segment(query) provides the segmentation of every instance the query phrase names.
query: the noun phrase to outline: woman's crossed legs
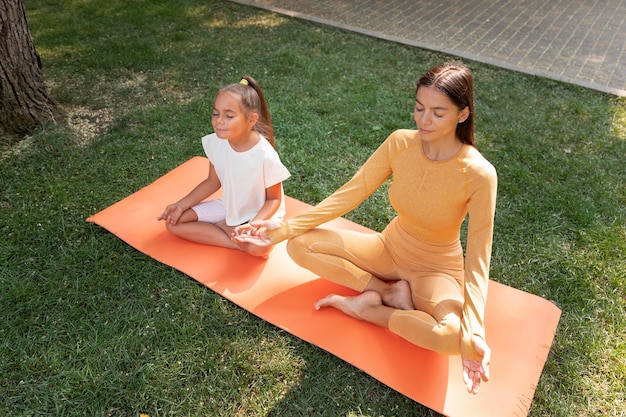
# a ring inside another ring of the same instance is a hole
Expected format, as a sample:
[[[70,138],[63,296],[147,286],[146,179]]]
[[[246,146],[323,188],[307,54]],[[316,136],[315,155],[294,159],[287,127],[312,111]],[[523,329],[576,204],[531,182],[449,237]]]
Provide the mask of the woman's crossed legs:
[[[346,230],[317,228],[289,241],[287,248],[290,255],[297,263],[324,278],[362,293],[351,298],[332,293],[315,303],[315,308],[334,307],[355,318],[379,325],[422,347],[447,354],[458,354],[460,350],[460,322],[463,300],[459,284],[449,275],[432,271],[426,274],[407,273],[398,267],[380,234],[367,234]]]

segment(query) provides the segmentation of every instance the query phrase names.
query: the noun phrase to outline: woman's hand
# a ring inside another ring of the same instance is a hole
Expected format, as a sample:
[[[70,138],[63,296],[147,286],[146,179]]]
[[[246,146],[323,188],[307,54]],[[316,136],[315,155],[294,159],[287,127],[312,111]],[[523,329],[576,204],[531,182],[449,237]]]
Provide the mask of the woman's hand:
[[[231,236],[231,239],[237,243],[242,244],[251,244],[263,247],[273,246],[266,232],[268,230],[272,230],[280,227],[280,223],[275,221],[264,220],[262,221],[253,221],[247,224],[236,227]]]
[[[489,379],[489,370],[491,351],[486,342],[480,337],[475,335],[473,338],[473,344],[477,354],[481,356],[482,360],[462,359],[463,367],[463,378],[469,393],[476,394],[479,392],[481,381],[487,382]]]

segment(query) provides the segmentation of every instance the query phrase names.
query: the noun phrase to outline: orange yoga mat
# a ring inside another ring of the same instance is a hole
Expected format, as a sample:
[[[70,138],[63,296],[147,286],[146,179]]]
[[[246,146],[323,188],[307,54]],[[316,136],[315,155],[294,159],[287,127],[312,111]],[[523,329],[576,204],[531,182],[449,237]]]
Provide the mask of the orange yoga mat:
[[[453,417],[526,416],[551,345],[561,312],[553,303],[539,297],[490,281],[486,314],[486,329],[488,342],[492,350],[491,381],[482,384],[480,393],[475,396],[468,394],[462,380],[460,356],[445,356],[417,347],[384,329],[351,318],[332,308],[315,311],[312,305],[316,300],[330,293],[353,294],[350,290],[327,281],[296,265],[287,254],[284,242],[276,246],[267,260],[255,258],[237,251],[187,242],[168,233],[163,223],[155,219],[165,206],[186,194],[207,175],[208,161],[201,156],[188,161],[144,188],[87,219],[103,227],[140,251],[186,274],[255,315],[335,355],[410,398],[442,414]],[[308,205],[287,197],[288,218],[306,210]],[[341,218],[324,225],[373,232],[357,224]]]

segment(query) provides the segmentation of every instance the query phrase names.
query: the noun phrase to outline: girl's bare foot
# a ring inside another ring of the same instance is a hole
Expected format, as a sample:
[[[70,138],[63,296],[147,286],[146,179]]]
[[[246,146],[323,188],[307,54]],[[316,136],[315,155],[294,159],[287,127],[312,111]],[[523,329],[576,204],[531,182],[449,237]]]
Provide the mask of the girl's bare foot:
[[[381,293],[383,305],[403,310],[414,310],[415,308],[412,299],[411,289],[409,283],[404,280],[400,280],[392,284],[386,284],[386,288]]]
[[[364,311],[369,308],[382,306],[382,300],[380,294],[374,291],[367,291],[355,296],[348,297],[335,294],[331,294],[321,299],[314,304],[315,309],[318,310],[324,307],[333,307],[354,318],[361,320],[365,320]]]

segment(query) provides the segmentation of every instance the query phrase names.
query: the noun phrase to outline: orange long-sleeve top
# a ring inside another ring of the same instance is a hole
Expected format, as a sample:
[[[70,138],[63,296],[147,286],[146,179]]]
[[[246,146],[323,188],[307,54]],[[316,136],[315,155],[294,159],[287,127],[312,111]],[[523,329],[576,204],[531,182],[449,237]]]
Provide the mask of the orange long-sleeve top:
[[[418,130],[402,130],[394,131],[369,158],[352,179],[309,211],[286,221],[277,229],[267,232],[273,244],[299,235],[313,228],[353,210],[387,180],[392,177],[389,193],[390,203],[397,213],[397,220],[402,228],[419,240],[434,246],[448,246],[460,240],[461,225],[468,214],[464,269],[464,302],[461,329],[461,355],[465,358],[478,359],[472,344],[472,335],[478,335],[485,340],[484,315],[488,284],[496,201],[497,177],[495,168],[472,146],[466,145],[452,158],[441,161],[431,161],[424,153]]]

